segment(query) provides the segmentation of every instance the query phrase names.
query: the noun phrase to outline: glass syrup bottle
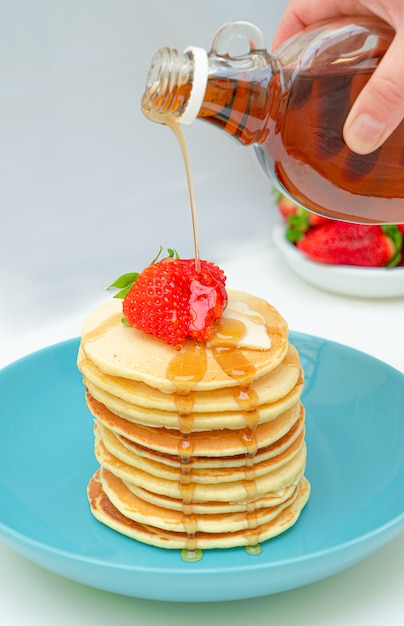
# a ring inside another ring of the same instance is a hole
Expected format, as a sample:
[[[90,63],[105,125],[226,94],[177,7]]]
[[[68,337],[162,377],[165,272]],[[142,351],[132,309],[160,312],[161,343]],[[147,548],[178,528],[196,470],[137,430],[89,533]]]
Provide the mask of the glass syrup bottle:
[[[154,119],[168,115],[182,124],[190,124],[197,118],[215,125],[245,146],[254,146],[263,169],[282,192],[307,209],[328,217],[361,223],[404,223],[404,121],[380,148],[367,155],[360,155],[351,151],[344,142],[342,131],[345,119],[355,99],[376,68],[394,37],[394,31],[378,18],[358,17],[323,22],[289,39],[273,55],[267,51],[263,34],[257,26],[247,21],[228,22],[217,32],[209,53],[200,48],[190,47],[180,54],[176,49],[165,48],[158,51],[151,62],[142,103],[143,112]],[[229,53],[235,38],[244,38],[249,46],[246,54],[233,56]]]

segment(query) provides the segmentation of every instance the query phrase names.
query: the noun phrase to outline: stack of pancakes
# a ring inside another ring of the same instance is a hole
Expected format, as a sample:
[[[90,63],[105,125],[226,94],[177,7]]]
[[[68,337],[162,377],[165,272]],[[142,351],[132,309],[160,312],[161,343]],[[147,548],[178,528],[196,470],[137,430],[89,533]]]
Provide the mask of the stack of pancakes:
[[[153,336],[123,325],[121,302],[113,299],[99,308],[85,321],[78,357],[78,366],[83,376],[88,407],[95,418],[95,452],[100,468],[90,480],[88,494],[91,510],[98,520],[120,532],[140,541],[157,546],[190,550],[239,546],[254,546],[284,531],[295,523],[309,496],[310,487],[304,475],[306,458],[304,412],[301,402],[303,374],[297,351],[289,342],[287,325],[278,312],[265,301],[245,293],[228,290],[229,304],[212,340],[208,345],[186,340],[180,351]]]

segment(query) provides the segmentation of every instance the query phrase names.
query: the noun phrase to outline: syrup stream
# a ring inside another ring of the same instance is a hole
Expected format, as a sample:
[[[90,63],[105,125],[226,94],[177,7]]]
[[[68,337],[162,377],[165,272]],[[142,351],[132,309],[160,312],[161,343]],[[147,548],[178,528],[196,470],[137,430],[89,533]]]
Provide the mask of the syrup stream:
[[[173,113],[167,112],[163,114],[155,111],[151,103],[152,94],[157,88],[157,84],[149,89],[145,94],[142,101],[142,111],[147,118],[151,121],[168,126],[175,135],[179,144],[184,162],[187,180],[189,194],[191,214],[193,234],[195,261],[196,271],[200,272],[200,260],[199,243],[198,228],[196,212],[196,206],[193,181],[189,152],[183,130],[176,117]]]

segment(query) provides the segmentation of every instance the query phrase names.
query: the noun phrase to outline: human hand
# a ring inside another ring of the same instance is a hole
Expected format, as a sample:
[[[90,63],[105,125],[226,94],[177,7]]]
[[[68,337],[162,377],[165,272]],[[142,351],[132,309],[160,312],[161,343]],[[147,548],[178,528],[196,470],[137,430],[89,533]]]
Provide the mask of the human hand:
[[[376,15],[392,26],[396,34],[387,52],[367,84],[357,98],[344,124],[344,139],[351,150],[360,154],[367,154],[378,148],[395,129],[404,118],[404,0],[320,0],[290,0],[279,25],[273,43],[274,50],[289,37],[302,31],[308,26],[324,19],[335,18],[343,16]]]

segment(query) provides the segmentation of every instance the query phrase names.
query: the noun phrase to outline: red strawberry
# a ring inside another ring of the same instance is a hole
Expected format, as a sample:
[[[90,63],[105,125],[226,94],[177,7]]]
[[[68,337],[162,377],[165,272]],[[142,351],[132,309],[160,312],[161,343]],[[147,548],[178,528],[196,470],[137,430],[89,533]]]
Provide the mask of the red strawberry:
[[[157,258],[139,274],[126,274],[115,282],[111,287],[124,287],[117,297],[123,297],[123,312],[128,324],[164,340],[170,345],[181,345],[187,336],[204,343],[212,337],[215,322],[221,318],[223,310],[227,302],[227,296],[224,285],[226,279],[222,270],[212,263],[201,260],[198,272],[195,259],[182,260],[170,250],[170,256],[156,263]]]
[[[196,340],[204,342],[209,341],[212,336],[215,322],[221,318],[223,309],[227,303],[227,296],[224,285],[226,280],[223,271],[212,263],[200,260],[200,272],[196,271],[194,259],[186,261],[177,261],[183,263],[188,272],[190,293],[189,303],[191,319],[188,331],[188,335]]]
[[[280,193],[276,193],[276,204],[279,211],[282,217],[287,220],[290,215],[296,215],[297,207],[296,203]]]
[[[309,231],[297,244],[297,247],[314,261],[330,264],[350,265],[375,267],[396,265],[400,261],[402,244],[402,235],[396,226],[362,225],[344,222],[332,221]]]
[[[275,197],[278,209],[287,224],[286,238],[293,243],[295,243],[301,239],[308,230],[331,221],[330,219],[308,211],[296,203],[279,192],[276,192]]]

